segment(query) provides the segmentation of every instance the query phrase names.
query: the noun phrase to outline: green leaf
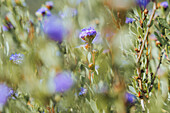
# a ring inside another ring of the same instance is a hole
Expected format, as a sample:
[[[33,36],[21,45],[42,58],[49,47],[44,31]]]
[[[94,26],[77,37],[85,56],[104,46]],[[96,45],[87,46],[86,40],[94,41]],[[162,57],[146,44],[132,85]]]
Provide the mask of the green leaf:
[[[137,35],[138,34],[136,28],[131,24],[130,23],[129,28],[130,32],[134,35]]]
[[[158,19],[160,25],[168,29],[170,29],[170,27],[166,21],[165,19],[161,18]]]
[[[170,30],[166,29],[165,30],[165,34],[170,41]]]
[[[143,38],[144,37],[142,28],[140,27],[138,27],[138,31],[139,35]]]
[[[86,98],[86,101],[90,106],[94,113],[99,113],[99,111],[97,107],[96,102],[94,100],[90,99],[90,103]]]
[[[88,61],[90,64],[92,56],[90,52],[88,54]]]
[[[129,86],[129,90],[135,94],[137,93],[135,89],[131,86]]]
[[[160,35],[156,32],[154,32],[154,33],[157,38],[159,42],[160,40],[161,45],[163,42],[161,36],[158,36]]]

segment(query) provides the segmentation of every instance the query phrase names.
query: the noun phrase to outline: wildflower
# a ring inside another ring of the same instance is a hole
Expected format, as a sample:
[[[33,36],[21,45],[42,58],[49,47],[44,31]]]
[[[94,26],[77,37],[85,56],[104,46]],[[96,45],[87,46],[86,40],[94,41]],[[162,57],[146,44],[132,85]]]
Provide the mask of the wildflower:
[[[13,54],[12,54],[10,58],[10,60],[14,62],[16,64],[21,64],[24,58],[24,55],[19,53],[20,54],[15,54],[17,53]]]
[[[125,97],[127,104],[132,105],[134,105],[135,104],[137,99],[136,100],[136,96],[130,93],[126,93],[125,96]]]
[[[70,74],[71,73],[66,72],[62,72],[60,73],[59,73],[55,76],[54,81],[55,91],[58,92],[63,92],[67,91],[72,87],[73,83],[74,83],[72,78]]]
[[[142,7],[146,8],[147,4],[151,1],[149,0],[136,0],[136,1],[139,6],[139,7],[143,8]]]
[[[127,16],[125,23],[128,23],[126,24],[131,23],[136,20],[132,18],[128,18]]]
[[[8,31],[14,28],[14,27],[9,21],[7,24],[2,26],[3,31]]]
[[[82,87],[81,88],[81,89],[79,93],[79,95],[83,95],[87,93],[87,89]]]
[[[48,9],[51,10],[53,7],[53,2],[51,1],[47,1],[45,4]]]
[[[9,88],[4,84],[0,83],[0,107],[2,107],[6,102],[8,98],[11,94],[10,93],[10,88]]]
[[[4,25],[2,27],[3,31],[8,31],[8,27]]]
[[[41,16],[39,15],[44,16],[46,15],[47,16],[51,16],[51,12],[47,9],[49,8],[43,7],[41,7],[41,8],[37,10],[35,14],[37,15],[35,16]]]
[[[84,29],[82,29],[82,31],[79,36],[79,37],[87,42],[90,42],[91,43],[95,37],[97,33],[96,30],[91,27]]]
[[[166,1],[162,2],[161,2],[160,6],[161,6],[166,9],[167,7],[168,9],[168,2]]]
[[[60,43],[62,42],[64,37],[65,31],[62,21],[57,17],[55,16],[51,16],[53,17],[49,17],[45,23],[44,28],[45,35],[46,33],[48,37],[52,40],[56,41]]]

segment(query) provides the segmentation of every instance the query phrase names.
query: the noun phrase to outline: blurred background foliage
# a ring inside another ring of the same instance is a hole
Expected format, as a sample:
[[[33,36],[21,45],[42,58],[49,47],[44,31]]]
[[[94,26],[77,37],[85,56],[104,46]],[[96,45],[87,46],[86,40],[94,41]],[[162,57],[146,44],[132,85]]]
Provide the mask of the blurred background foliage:
[[[135,4],[135,0],[53,0],[53,8],[49,10],[52,14],[51,16],[55,15],[54,24],[59,17],[60,26],[51,25],[51,28],[55,27],[59,29],[63,26],[65,32],[61,43],[50,39],[50,36],[45,31],[45,25],[50,17],[45,14],[36,15],[37,10],[42,7],[46,7],[46,0],[1,0],[0,5],[0,78],[0,84],[6,84],[13,92],[8,98],[6,103],[0,103],[0,113],[77,113],[130,113],[148,112],[153,113],[170,113],[170,63],[169,59],[170,19],[170,7],[166,8],[160,5],[164,0],[157,0],[157,9],[149,27],[148,26],[153,11],[154,2],[149,2],[146,7],[148,13],[145,14],[144,9]],[[70,86],[68,91],[64,92],[56,92],[56,84],[60,83],[62,88],[66,86],[67,77],[60,81],[54,81],[58,74],[66,71],[75,84]],[[79,36],[81,29],[92,27],[98,32],[92,42],[84,42]],[[144,50],[139,63],[136,63],[144,38],[147,33],[147,28],[149,30],[146,42],[144,42]],[[10,58],[16,54],[21,54],[21,63],[17,63]],[[135,20],[129,23],[126,22],[126,16]],[[143,89],[140,88],[140,79],[142,82]],[[141,75],[139,79],[138,69],[140,70]],[[0,99],[3,98],[1,91]],[[145,3],[147,0],[143,0]]]

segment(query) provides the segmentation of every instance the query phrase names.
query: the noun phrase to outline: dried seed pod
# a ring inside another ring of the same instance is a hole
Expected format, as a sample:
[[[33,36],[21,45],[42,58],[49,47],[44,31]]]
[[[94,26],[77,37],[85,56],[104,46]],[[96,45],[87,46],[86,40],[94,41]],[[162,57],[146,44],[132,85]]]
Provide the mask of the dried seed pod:
[[[94,69],[94,65],[95,64],[91,63],[87,66],[91,69]]]
[[[145,16],[146,15],[148,14],[148,10],[146,8],[144,11]]]
[[[139,49],[135,48],[135,50],[137,53],[140,52]]]
[[[160,41],[156,41],[156,46],[160,46],[158,45],[162,46],[161,45]]]

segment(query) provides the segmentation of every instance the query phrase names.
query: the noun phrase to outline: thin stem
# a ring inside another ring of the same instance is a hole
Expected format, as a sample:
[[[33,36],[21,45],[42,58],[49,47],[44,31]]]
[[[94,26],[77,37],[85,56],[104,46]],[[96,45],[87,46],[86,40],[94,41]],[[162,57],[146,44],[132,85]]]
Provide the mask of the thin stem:
[[[136,62],[138,65],[139,62],[144,49],[145,43],[149,34],[149,30],[151,26],[151,23],[156,11],[156,2],[154,2],[152,15],[151,15],[148,23],[147,26],[146,34],[145,34],[142,45],[139,55]]]
[[[146,79],[148,82],[148,74],[149,68],[148,70],[149,66],[149,56],[148,47],[149,43],[148,40],[148,36],[147,38],[147,44],[146,51],[147,49],[146,55],[147,59],[146,70]]]
[[[158,71],[162,62],[162,58],[165,51],[165,49],[163,49],[160,57],[159,63],[156,70],[155,75],[151,82],[151,84],[149,88],[149,91],[150,93],[153,87],[154,82],[156,78]]]

